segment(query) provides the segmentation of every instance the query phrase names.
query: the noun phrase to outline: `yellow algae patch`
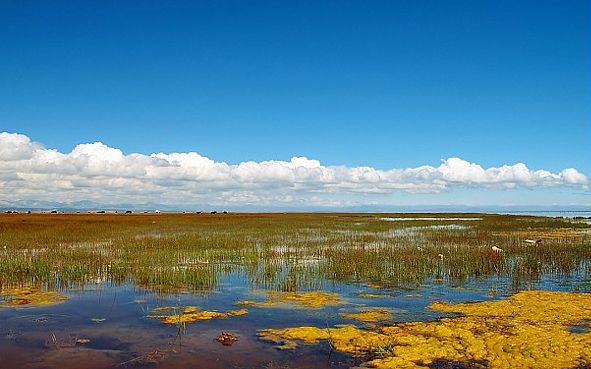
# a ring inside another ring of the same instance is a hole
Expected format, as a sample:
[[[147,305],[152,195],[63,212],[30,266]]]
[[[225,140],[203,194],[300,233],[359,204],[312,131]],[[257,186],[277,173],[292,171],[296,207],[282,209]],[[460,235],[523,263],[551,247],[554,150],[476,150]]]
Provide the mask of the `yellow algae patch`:
[[[288,303],[294,304],[295,307],[318,308],[328,305],[338,305],[345,304],[345,302],[341,300],[339,294],[320,291],[304,292],[296,293],[298,292],[286,292],[268,291],[267,301],[262,302],[248,301],[239,301],[234,304],[237,305],[268,306],[274,306],[279,304]]]
[[[435,362],[452,362],[457,366],[463,363],[467,366],[476,363],[483,363],[490,369],[529,368],[573,368],[591,365],[591,332],[570,333],[569,326],[591,319],[591,294],[543,291],[523,291],[503,300],[452,305],[438,302],[431,305],[430,309],[463,314],[459,317],[442,319],[438,322],[424,323],[404,323],[382,328],[379,333],[362,330],[349,326],[331,329],[323,329],[307,327],[263,331],[258,335],[266,340],[268,334],[276,342],[300,340],[309,344],[322,339],[330,340],[335,350],[353,353],[378,354],[378,358],[365,363],[366,366],[384,369],[395,368],[423,368]]]
[[[197,307],[193,306],[188,306],[183,308],[183,312],[184,314],[188,314],[196,312],[198,309]]]
[[[281,350],[293,349],[297,347],[297,343],[293,340],[287,339],[279,335],[280,332],[276,330],[265,330],[257,333],[258,337],[264,340],[272,342],[276,344],[275,348]]]
[[[156,308],[151,311],[154,312],[158,312],[162,311],[175,310],[179,308],[177,307],[158,307],[160,308]]]
[[[383,334],[359,329],[352,325],[345,325],[338,328],[328,328],[304,327],[281,329],[268,329],[261,331],[257,334],[261,339],[270,341],[282,345],[277,348],[281,349],[288,348],[295,348],[297,345],[296,340],[311,344],[316,343],[320,340],[328,340],[335,349],[339,351],[355,354],[363,353],[367,351],[368,347],[375,347],[382,346],[391,339],[388,336]]]
[[[393,297],[395,296],[389,295],[376,294],[368,293],[357,293],[356,295],[363,298],[388,298]]]
[[[224,313],[212,311],[198,311],[198,308],[193,306],[190,306],[181,308],[171,307],[165,307],[154,309],[153,312],[157,312],[171,310],[173,310],[177,313],[166,315],[149,315],[146,317],[160,319],[163,323],[168,324],[190,323],[197,321],[202,321],[214,319],[225,318],[232,316],[244,315],[248,313],[247,309],[228,311]]]
[[[164,306],[166,307],[161,307],[153,309],[152,312],[171,311],[169,310],[181,311],[185,314],[196,312],[198,308],[194,306],[178,307],[168,307]]]
[[[246,301],[239,301],[234,303],[234,305],[243,306],[249,306],[247,305],[254,306],[275,306],[281,303],[280,301],[275,301],[269,300],[264,302]]]
[[[464,315],[484,317],[511,317],[512,320],[522,322],[550,322],[556,324],[566,325],[575,323],[581,320],[591,319],[591,294],[586,293],[559,292],[536,290],[520,292],[506,299],[502,300],[487,302],[467,303],[451,305],[444,302],[437,302],[428,307],[435,310],[460,313]]]
[[[372,309],[367,309],[354,313],[340,313],[341,317],[352,319],[356,319],[368,323],[372,323],[380,321],[391,320],[394,318],[390,315],[390,311],[384,308],[374,308]]]
[[[54,291],[45,291],[40,287],[33,287],[29,286],[29,287],[0,290],[0,297],[3,299],[0,302],[0,307],[31,306],[43,306],[56,304],[70,298],[63,296],[60,292]]]

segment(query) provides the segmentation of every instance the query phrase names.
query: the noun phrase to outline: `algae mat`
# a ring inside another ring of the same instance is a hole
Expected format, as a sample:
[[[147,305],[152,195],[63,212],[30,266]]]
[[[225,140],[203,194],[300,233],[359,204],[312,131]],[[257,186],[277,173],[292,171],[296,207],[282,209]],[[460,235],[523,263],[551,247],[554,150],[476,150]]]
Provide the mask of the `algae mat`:
[[[294,307],[301,308],[321,308],[328,305],[338,305],[345,304],[345,302],[341,300],[339,294],[320,291],[300,292],[301,293],[292,292],[266,291],[267,295],[267,300],[263,302],[249,301],[239,301],[235,302],[235,305],[243,306],[246,305],[262,307],[267,306],[275,306],[281,304],[294,304]]]
[[[68,297],[63,296],[60,292],[43,290],[41,287],[33,286],[29,286],[25,287],[0,290],[0,298],[4,298],[0,302],[0,307],[38,306],[53,305],[69,299]]]
[[[227,317],[244,315],[248,313],[247,309],[233,310],[224,313],[213,311],[199,311],[197,307],[193,306],[181,307],[161,307],[155,309],[151,312],[155,313],[163,311],[173,311],[174,313],[169,315],[163,314],[155,314],[146,316],[149,318],[160,319],[165,324],[181,324],[190,323],[198,321],[204,321],[214,319],[227,318]]]
[[[261,338],[282,344],[282,348],[296,347],[297,340],[307,343],[313,343],[327,339],[335,350],[360,355],[367,355],[368,359],[364,366],[386,369],[391,368],[419,368],[442,362],[491,368],[573,368],[591,365],[591,332],[572,333],[570,327],[591,319],[591,294],[543,291],[522,291],[504,300],[485,302],[456,304],[434,303],[428,308],[440,311],[457,313],[461,316],[428,323],[404,323],[382,328],[378,331],[361,330],[351,325],[328,329],[309,327],[264,330],[258,333]]]

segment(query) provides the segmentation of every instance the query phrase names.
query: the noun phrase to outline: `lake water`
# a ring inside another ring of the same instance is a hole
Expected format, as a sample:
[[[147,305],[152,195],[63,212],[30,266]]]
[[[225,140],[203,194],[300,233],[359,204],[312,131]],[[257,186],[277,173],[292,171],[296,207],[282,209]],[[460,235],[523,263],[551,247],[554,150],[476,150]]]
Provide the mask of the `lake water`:
[[[160,320],[147,317],[154,308],[166,306],[178,307],[196,306],[203,310],[223,312],[240,308],[233,304],[240,300],[265,301],[265,291],[252,290],[247,281],[232,273],[223,277],[213,292],[161,294],[135,286],[131,282],[121,285],[100,284],[63,292],[70,299],[49,306],[0,308],[0,368],[99,368],[132,367],[197,368],[347,368],[361,364],[362,359],[333,351],[325,341],[315,345],[302,345],[292,350],[277,350],[273,344],[259,339],[256,334],[260,329],[299,326],[332,327],[341,324],[354,324],[364,328],[364,323],[341,317],[339,313],[355,312],[361,308],[378,307],[390,309],[395,322],[418,321],[432,321],[447,314],[425,308],[435,301],[461,302],[494,300],[507,295],[515,286],[507,280],[474,280],[457,286],[444,282],[427,282],[419,287],[370,288],[362,284],[336,284],[328,291],[338,293],[345,304],[316,309],[295,307],[291,304],[281,304],[277,306],[246,306],[249,314],[186,324],[184,329],[164,324]],[[590,281],[572,277],[566,278],[543,279],[524,284],[524,288],[542,288],[548,290],[570,290]],[[223,332],[235,334],[239,340],[230,346],[223,346],[214,339]],[[358,293],[391,295],[385,298],[361,298]],[[498,293],[492,296],[490,287],[493,283]]]

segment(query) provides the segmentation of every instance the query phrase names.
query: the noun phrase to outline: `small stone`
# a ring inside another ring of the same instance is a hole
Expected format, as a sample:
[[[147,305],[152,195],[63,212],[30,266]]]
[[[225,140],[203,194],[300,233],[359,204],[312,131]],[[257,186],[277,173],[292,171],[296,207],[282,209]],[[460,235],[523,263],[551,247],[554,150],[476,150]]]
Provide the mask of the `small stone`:
[[[229,346],[231,345],[238,340],[238,337],[232,333],[228,333],[222,332],[216,339],[218,342],[225,346]]]

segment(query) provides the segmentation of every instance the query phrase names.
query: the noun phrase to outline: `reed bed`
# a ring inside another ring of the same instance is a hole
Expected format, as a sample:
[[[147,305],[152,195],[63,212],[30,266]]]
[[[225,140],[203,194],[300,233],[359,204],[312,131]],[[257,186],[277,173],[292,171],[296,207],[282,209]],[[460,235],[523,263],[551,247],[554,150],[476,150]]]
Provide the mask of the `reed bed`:
[[[324,288],[334,282],[355,283],[367,282],[390,286],[416,286],[433,281],[455,283],[471,279],[499,277],[516,283],[546,277],[573,278],[587,289],[591,270],[591,236],[589,223],[560,218],[474,214],[148,214],[0,214],[0,286],[41,284],[58,289],[78,287],[89,283],[110,284],[132,283],[136,286],[164,293],[185,289],[195,291],[215,289],[219,280],[230,274],[240,275],[255,288],[289,291]],[[530,238],[542,239],[541,243],[530,245],[523,241]],[[403,220],[393,221],[384,218],[399,218]],[[495,253],[493,246],[503,250]]]

